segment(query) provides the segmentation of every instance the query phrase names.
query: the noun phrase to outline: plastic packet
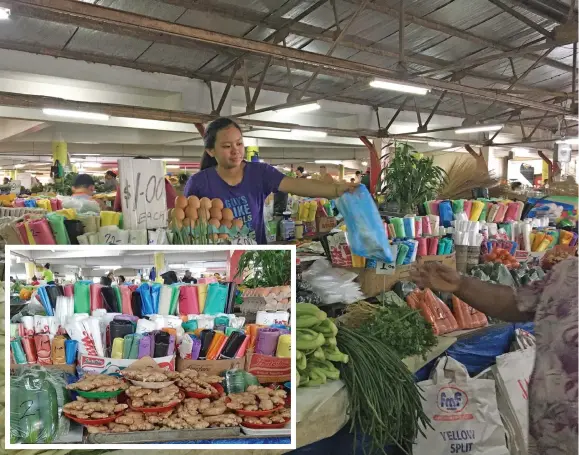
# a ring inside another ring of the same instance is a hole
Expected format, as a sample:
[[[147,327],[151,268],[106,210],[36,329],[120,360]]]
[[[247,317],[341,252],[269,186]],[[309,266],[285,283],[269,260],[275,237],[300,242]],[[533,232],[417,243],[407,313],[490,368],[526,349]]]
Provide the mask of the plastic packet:
[[[359,256],[388,263],[393,263],[393,258],[390,249],[385,227],[372,197],[365,186],[361,185],[355,189],[352,193],[346,192],[337,200],[336,204],[339,211],[343,216],[347,227],[348,242],[353,253]]]

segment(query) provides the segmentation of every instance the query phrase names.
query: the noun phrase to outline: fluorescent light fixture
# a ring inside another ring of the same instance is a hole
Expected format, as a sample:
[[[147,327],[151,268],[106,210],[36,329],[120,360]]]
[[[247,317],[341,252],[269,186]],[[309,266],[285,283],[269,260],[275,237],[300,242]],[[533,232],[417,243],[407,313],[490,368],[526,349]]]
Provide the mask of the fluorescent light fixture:
[[[292,129],[291,132],[292,134],[297,135],[309,137],[318,137],[320,138],[327,137],[327,133],[326,132],[318,131],[313,131],[297,129]]]
[[[17,169],[21,169],[25,167],[27,165],[23,164],[16,164],[14,167]]]
[[[428,146],[432,147],[443,148],[447,148],[452,147],[453,143],[452,142],[436,141],[430,141],[432,142],[428,142]]]
[[[520,147],[515,147],[511,149],[512,152],[516,154],[517,153],[529,153],[530,150],[526,148]]]
[[[84,163],[84,167],[91,168],[98,168],[102,167],[102,164],[100,163]]]
[[[84,153],[80,154],[72,154],[72,156],[102,156],[99,154],[95,154]]]
[[[579,144],[579,138],[575,137],[576,138],[572,138],[564,139],[556,141],[557,144],[562,144],[575,145]]]
[[[322,107],[316,102],[317,103],[311,103],[298,106],[291,107],[277,110],[278,113],[292,113],[290,114],[301,113],[310,112],[318,110]]]
[[[579,121],[579,116],[575,115],[566,115],[564,116],[565,120],[575,121]]]
[[[41,109],[45,115],[61,117],[65,117],[82,119],[95,120],[109,120],[110,116],[102,113],[86,112],[71,110],[54,109],[50,108]]]
[[[442,151],[447,152],[453,152],[458,150],[462,148],[463,147],[453,147],[445,149]]]
[[[288,128],[268,127],[264,126],[260,126],[260,127],[251,128],[249,132],[252,133],[262,131],[270,131],[285,132],[289,132],[292,130]]]
[[[7,20],[10,16],[11,12],[10,9],[2,7],[0,7],[0,20]]]
[[[167,165],[166,168],[169,169],[178,169],[181,167],[178,165]]]
[[[420,95],[425,95],[431,90],[428,88],[414,85],[404,84],[376,79],[370,82],[370,86],[376,88],[387,90],[413,94]]]
[[[400,142],[411,143],[426,143],[429,141],[417,139],[403,139],[405,140],[400,140]]]
[[[342,165],[343,163],[343,162],[339,160],[315,160],[315,163],[318,164],[325,164]]]
[[[366,161],[362,161],[361,164],[363,166],[367,166],[368,164],[368,162]]]
[[[160,161],[171,162],[178,162],[181,160],[178,158],[152,158],[152,160]]]
[[[482,132],[499,131],[505,126],[501,124],[490,124],[488,125],[477,125],[470,127],[459,128],[453,131],[458,134],[464,134]]]

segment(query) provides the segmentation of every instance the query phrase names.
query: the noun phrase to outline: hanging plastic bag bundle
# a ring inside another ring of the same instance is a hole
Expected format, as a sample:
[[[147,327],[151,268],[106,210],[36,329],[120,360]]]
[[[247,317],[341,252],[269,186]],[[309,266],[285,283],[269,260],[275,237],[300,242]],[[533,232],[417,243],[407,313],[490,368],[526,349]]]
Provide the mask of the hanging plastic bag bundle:
[[[348,192],[344,193],[336,202],[339,211],[343,216],[347,227],[348,237],[348,242],[353,253],[359,256],[388,263],[393,263],[393,258],[390,249],[384,225],[373,199],[365,186],[361,185],[356,188],[352,193]]]
[[[213,315],[220,313],[224,313],[227,302],[228,286],[224,284],[214,283],[208,284],[207,296],[203,312],[204,314]]]

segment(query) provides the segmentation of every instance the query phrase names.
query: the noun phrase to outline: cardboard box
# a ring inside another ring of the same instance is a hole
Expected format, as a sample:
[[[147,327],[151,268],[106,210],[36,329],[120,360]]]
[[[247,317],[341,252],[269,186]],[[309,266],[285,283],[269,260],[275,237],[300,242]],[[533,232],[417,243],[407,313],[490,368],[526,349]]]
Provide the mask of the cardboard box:
[[[257,377],[260,383],[281,383],[291,381],[291,358],[283,358],[259,354],[255,354],[250,352],[247,356],[247,360],[245,370]]]
[[[317,219],[316,217],[317,225],[317,232],[320,233],[326,233],[331,231],[337,226],[337,222],[335,217],[318,217]]]
[[[410,274],[413,264],[397,266],[390,264],[378,263],[377,269],[355,269],[354,271],[359,274],[357,281],[366,297],[373,297],[391,289],[397,281],[406,281],[410,280]],[[427,263],[438,262],[450,267],[456,269],[456,258],[454,253],[450,255],[425,256],[418,258],[417,263],[422,264]]]
[[[188,369],[193,369],[201,373],[205,373],[209,375],[219,375],[223,372],[234,368],[241,369],[245,369],[246,362],[246,358],[244,357],[238,359],[222,360],[199,360],[183,359],[178,357],[176,361],[176,367],[179,372]]]
[[[78,363],[83,372],[88,372],[100,374],[116,374],[120,371],[128,367],[133,363],[137,361],[137,359],[117,359],[79,354],[78,359]],[[171,371],[175,371],[175,356],[166,356],[153,359],[160,367],[167,369]]]

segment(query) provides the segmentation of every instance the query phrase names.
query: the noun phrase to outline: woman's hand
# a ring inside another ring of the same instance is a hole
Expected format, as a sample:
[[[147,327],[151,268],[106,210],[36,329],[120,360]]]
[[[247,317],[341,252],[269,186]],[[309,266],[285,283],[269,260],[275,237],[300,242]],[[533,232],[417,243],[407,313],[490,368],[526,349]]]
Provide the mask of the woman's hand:
[[[356,188],[361,184],[359,183],[353,183],[349,182],[347,183],[339,183],[335,185],[336,187],[336,197],[340,197],[342,195],[347,192],[354,192]]]
[[[438,263],[427,263],[429,264],[419,265],[411,271],[410,278],[421,288],[427,288],[436,291],[455,293],[460,289],[461,278],[458,272],[451,268]]]

